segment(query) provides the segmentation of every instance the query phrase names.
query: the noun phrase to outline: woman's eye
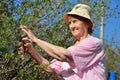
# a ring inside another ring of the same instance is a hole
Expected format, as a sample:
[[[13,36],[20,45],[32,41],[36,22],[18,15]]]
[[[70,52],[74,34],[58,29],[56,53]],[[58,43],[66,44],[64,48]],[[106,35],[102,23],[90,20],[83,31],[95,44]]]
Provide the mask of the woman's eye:
[[[73,20],[73,23],[77,22],[77,20]]]
[[[68,24],[69,25],[72,23],[69,21]]]

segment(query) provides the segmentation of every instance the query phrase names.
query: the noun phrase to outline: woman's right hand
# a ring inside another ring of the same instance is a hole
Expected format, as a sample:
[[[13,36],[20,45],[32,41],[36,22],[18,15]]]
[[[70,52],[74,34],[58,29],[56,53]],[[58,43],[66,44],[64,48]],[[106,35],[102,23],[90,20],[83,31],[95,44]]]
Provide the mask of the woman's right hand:
[[[26,32],[26,35],[30,38],[32,42],[36,42],[35,41],[37,38],[32,31],[28,28],[26,27],[28,26],[21,25],[20,28],[25,34]]]

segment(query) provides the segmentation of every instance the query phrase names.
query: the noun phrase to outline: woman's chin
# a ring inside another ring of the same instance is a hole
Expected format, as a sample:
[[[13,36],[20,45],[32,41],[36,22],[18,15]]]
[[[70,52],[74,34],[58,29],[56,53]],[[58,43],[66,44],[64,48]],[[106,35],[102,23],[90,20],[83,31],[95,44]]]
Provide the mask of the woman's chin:
[[[80,35],[73,35],[76,39],[80,39]]]

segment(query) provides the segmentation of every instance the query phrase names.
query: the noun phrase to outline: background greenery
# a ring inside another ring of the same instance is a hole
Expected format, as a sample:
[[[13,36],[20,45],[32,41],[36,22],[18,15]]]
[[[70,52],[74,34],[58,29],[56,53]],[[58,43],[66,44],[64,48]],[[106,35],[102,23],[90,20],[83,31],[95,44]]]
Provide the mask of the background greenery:
[[[19,27],[22,23],[22,25],[27,25],[39,38],[49,42],[66,48],[74,43],[74,39],[69,31],[68,27],[63,20],[63,14],[69,11],[75,5],[74,1],[70,0],[0,0],[0,80],[57,80],[56,76],[52,73],[48,73],[41,69],[37,63],[27,54],[24,55],[24,59],[21,55],[18,54],[17,50],[18,42],[20,38],[20,37],[23,33],[20,31]],[[120,71],[120,48],[116,46],[118,45],[109,44],[105,43],[106,58],[107,68],[107,72],[111,71],[112,70],[117,72],[117,79],[119,80]],[[75,0],[79,3],[83,3],[88,4],[93,8],[92,14],[95,25],[97,28],[100,24],[100,18],[103,13],[104,17],[110,17],[111,12],[107,13],[105,12],[110,9],[109,6],[109,0],[95,0],[97,1],[89,0],[85,0],[87,1],[81,0]],[[46,54],[46,53],[37,46],[34,47],[40,52],[40,54],[49,60],[52,60],[52,58]],[[100,9],[104,6],[105,8],[104,12]],[[94,33],[93,35],[98,37],[98,35]]]

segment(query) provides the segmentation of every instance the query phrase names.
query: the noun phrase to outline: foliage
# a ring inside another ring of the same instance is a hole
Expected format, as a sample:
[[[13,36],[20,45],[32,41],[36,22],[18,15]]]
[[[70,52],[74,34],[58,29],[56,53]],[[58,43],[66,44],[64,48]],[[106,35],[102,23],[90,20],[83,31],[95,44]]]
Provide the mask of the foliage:
[[[120,68],[120,53],[119,55],[120,51],[120,48],[118,47],[113,47],[109,45],[106,45],[105,49],[106,57],[107,73],[108,72],[112,71],[116,72],[117,75],[116,76],[118,80],[120,79],[120,75],[119,77],[120,74],[120,70],[119,72]],[[108,73],[108,77],[109,79],[109,75]]]
[[[24,57],[19,54],[18,55],[17,48],[18,42],[20,37],[23,33],[20,31],[19,27],[22,23],[22,25],[27,25],[36,35],[39,38],[49,42],[66,48],[74,43],[75,40],[71,35],[67,26],[63,20],[63,14],[65,13],[74,6],[75,3],[69,0],[22,0],[0,0],[0,47],[0,80],[47,80],[57,80],[56,76],[52,73],[48,73],[43,70],[44,64],[41,69],[40,66],[40,65],[35,62],[28,54],[25,54]],[[93,15],[93,19],[95,24],[95,26],[100,24],[100,19],[101,13],[98,13],[101,11],[101,7],[104,6],[103,1],[104,0],[96,0],[98,1],[91,0],[85,0],[87,1],[81,0],[76,0],[77,3],[81,3],[90,4],[93,9],[92,13],[96,15]],[[35,47],[41,55],[48,59],[48,60],[52,60],[53,59],[49,56],[42,50],[37,46],[35,46]],[[109,62],[108,63],[110,55],[113,55],[113,54],[108,51],[110,50],[114,52],[114,50],[112,50],[112,47],[106,46],[107,53],[109,53],[111,54],[107,56],[107,65],[111,65],[114,60],[112,60]],[[117,71],[114,66],[108,66],[108,71],[112,70],[116,70]],[[114,59],[119,62],[118,58]],[[118,57],[119,56],[114,55],[116,57]]]
[[[28,54],[24,55],[24,60],[22,56],[17,53],[17,48],[19,37],[23,34],[19,29],[19,27],[21,24],[26,25],[31,29],[32,29],[35,34],[40,38],[44,40],[48,41],[57,45],[64,46],[62,47],[67,47],[71,44],[67,44],[71,41],[73,41],[73,39],[67,28],[65,23],[59,21],[62,20],[62,11],[65,11],[64,4],[65,6],[66,1],[48,0],[47,1],[43,0],[38,1],[36,0],[26,1],[8,0],[10,1],[1,0],[0,3],[1,8],[0,11],[0,19],[1,27],[0,32],[1,30],[0,37],[0,65],[0,79],[3,80],[46,80],[54,80],[58,79],[54,75],[53,73],[49,73],[45,72],[42,68],[46,66],[44,66],[40,67]],[[43,51],[38,47],[36,46],[35,48],[46,58],[51,61],[51,57],[49,56]],[[65,42],[66,42],[66,44],[62,43]],[[65,35],[62,34],[65,33]],[[54,29],[54,33],[53,31]]]

